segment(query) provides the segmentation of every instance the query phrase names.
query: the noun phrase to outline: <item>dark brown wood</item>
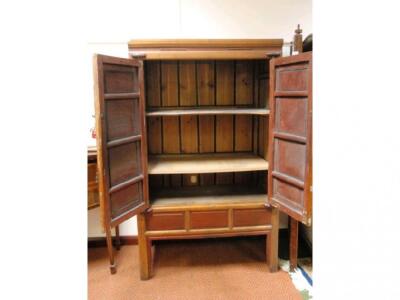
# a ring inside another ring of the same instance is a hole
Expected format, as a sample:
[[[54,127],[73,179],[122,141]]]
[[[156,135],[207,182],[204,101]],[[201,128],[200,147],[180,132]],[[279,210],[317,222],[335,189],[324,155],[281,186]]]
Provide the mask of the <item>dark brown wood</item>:
[[[296,220],[307,225],[311,225],[312,179],[312,51],[298,55],[272,59],[270,66],[270,91],[269,144],[268,203],[278,208]]]
[[[290,271],[292,272],[297,268],[298,248],[298,241],[299,225],[298,221],[290,217],[289,218],[289,227],[290,231],[289,246],[289,251]]]
[[[102,221],[106,234],[107,245],[110,258],[110,270],[113,275],[116,271],[112,243],[111,228],[117,226],[122,222],[142,211],[148,207],[147,158],[147,143],[144,108],[143,62],[131,59],[125,59],[101,55],[94,55],[95,101],[98,166],[100,201],[102,216]],[[119,230],[120,229],[116,228],[118,241]]]

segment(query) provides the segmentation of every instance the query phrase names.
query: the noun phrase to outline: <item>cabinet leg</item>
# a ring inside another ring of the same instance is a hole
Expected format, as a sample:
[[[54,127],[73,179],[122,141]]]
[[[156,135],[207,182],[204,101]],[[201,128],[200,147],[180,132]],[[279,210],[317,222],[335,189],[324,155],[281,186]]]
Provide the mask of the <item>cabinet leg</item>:
[[[267,235],[266,243],[267,241],[266,249],[266,253],[267,263],[271,272],[276,272],[278,269],[278,245],[279,223],[279,212],[277,208],[272,208],[272,213],[271,218],[272,228],[271,230]]]
[[[116,265],[114,259],[113,246],[112,241],[112,237],[111,228],[108,226],[107,225],[106,232],[106,239],[108,252],[109,256],[110,264],[110,272],[111,274],[115,274],[116,272]]]
[[[145,236],[145,219],[143,215],[139,213],[138,218],[138,237],[140,265],[140,276],[141,280],[147,280],[149,279],[151,275],[152,259],[151,244],[151,240]]]
[[[290,271],[292,272],[297,268],[298,250],[298,221],[290,217],[289,216],[290,227],[289,225],[290,230],[289,247],[290,252],[289,256],[290,264]]]
[[[115,228],[116,235],[115,238],[115,244],[116,250],[120,250],[120,244],[121,246],[120,237],[119,230],[119,226],[118,224]]]

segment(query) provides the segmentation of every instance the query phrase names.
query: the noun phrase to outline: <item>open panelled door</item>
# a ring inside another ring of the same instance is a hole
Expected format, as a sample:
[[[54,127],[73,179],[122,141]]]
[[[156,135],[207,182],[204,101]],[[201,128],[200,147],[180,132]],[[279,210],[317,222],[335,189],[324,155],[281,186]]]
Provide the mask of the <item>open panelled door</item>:
[[[307,225],[311,225],[312,197],[312,51],[293,56],[274,58],[270,60],[270,102],[269,145],[268,200],[269,204],[280,209],[291,217]]]
[[[113,227],[142,211],[148,207],[147,162],[147,157],[144,110],[143,62],[135,59],[127,59],[98,55],[94,55],[94,62],[96,128],[97,140],[100,200],[103,226]]]

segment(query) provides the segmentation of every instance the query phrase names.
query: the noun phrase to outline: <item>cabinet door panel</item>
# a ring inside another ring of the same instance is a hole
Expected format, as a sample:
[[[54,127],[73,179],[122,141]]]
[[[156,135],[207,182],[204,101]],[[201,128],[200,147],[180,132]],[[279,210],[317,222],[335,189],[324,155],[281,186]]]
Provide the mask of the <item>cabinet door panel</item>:
[[[141,130],[140,121],[136,116],[140,115],[139,99],[131,99],[115,101],[110,101],[106,103],[107,125],[107,134],[109,140],[114,140],[128,136],[139,135]]]
[[[143,62],[132,59],[125,59],[100,55],[95,55],[94,60],[95,98],[98,159],[100,200],[102,214],[103,226],[115,226],[142,211],[148,207],[147,166],[147,152],[144,111],[143,66]]]
[[[268,202],[293,218],[308,225],[311,223],[312,198],[312,53],[309,52],[294,56],[275,58],[270,61],[270,120],[269,145]]]

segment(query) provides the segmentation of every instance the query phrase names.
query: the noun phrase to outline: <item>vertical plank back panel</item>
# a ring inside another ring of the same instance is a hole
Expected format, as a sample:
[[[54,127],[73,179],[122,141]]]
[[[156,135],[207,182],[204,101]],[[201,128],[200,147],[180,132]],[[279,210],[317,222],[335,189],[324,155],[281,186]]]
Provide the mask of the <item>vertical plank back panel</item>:
[[[151,61],[147,62],[146,76],[147,106],[151,108],[163,107],[168,108],[211,106],[238,106],[265,107],[266,88],[267,78],[265,74],[265,62],[260,60],[256,61],[235,61],[231,60],[203,61],[184,60],[180,61]],[[252,152],[265,157],[266,151],[265,143],[267,122],[265,117],[242,115],[223,115],[215,116],[211,115],[195,116],[186,116],[152,117],[148,119],[149,144],[148,149],[150,154],[178,154],[209,153]],[[242,183],[257,181],[259,171],[239,174],[230,173],[212,174],[193,174],[198,180],[193,183],[190,175],[173,175],[155,176],[151,182],[156,186],[190,186],[199,184],[204,185]]]
[[[161,61],[161,102],[163,107],[174,107],[179,106],[179,90],[178,83],[179,79],[178,68],[178,61]],[[162,126],[163,154],[176,154],[181,152],[180,127],[179,117],[163,117],[162,122]],[[179,186],[181,182],[181,175],[175,175],[173,181],[168,174],[164,178],[165,184],[169,184],[175,186]]]
[[[197,61],[197,78],[198,100],[198,106],[211,106],[215,105],[215,72],[214,70],[215,66],[214,61]]]
[[[197,88],[198,106],[215,106],[215,89],[216,85],[215,80],[215,62],[207,61],[197,62],[196,72],[197,82]],[[211,153],[215,151],[215,116],[198,116],[199,132],[199,153]],[[200,185],[211,185],[215,183],[215,174],[200,174]]]
[[[197,92],[196,88],[197,84],[196,79],[196,65],[195,61],[179,61],[179,102],[181,107],[190,106],[197,106]],[[181,153],[198,153],[198,116],[181,116],[180,119],[181,149]],[[184,174],[186,175],[182,175],[182,186],[195,185],[199,182],[193,183],[190,181],[191,175]]]
[[[218,62],[216,66],[216,81],[217,85],[216,94],[216,104],[220,106],[231,106],[235,104],[235,61],[225,61],[223,62]],[[234,152],[234,117],[230,115],[225,116],[216,116],[216,152]],[[233,173],[224,173],[222,174],[216,174],[216,184],[229,184],[233,183]]]

